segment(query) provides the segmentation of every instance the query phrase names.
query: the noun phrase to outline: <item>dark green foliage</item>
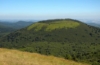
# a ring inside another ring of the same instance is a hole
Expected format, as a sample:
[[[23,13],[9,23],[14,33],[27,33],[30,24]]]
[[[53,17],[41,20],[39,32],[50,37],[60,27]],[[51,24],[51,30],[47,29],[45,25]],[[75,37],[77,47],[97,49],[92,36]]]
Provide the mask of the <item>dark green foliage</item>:
[[[76,20],[74,20],[72,21],[78,22],[81,24],[78,27],[74,28],[65,29],[65,28],[60,29],[56,29],[52,31],[45,31],[43,30],[47,27],[45,27],[38,31],[33,30],[35,29],[27,30],[27,28],[22,29],[9,34],[10,35],[8,35],[1,39],[0,43],[0,47],[12,48],[19,49],[24,51],[35,52],[48,55],[52,55],[65,58],[68,59],[74,60],[77,61],[86,62],[90,62],[94,65],[100,65],[100,29],[98,28],[93,27],[80,22]],[[56,21],[57,20],[49,20],[45,21],[41,21],[41,22],[48,23]],[[73,19],[63,19],[67,21],[71,20]]]

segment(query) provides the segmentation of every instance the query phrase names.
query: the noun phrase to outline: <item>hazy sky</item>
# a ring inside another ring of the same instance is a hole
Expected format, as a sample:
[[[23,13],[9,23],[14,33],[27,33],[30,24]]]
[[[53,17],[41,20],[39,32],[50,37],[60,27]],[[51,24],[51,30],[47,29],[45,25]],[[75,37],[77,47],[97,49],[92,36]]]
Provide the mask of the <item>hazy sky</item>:
[[[0,0],[0,19],[36,19],[34,20],[41,19],[45,19],[60,18],[69,18],[84,19],[99,19],[100,17],[100,0]]]

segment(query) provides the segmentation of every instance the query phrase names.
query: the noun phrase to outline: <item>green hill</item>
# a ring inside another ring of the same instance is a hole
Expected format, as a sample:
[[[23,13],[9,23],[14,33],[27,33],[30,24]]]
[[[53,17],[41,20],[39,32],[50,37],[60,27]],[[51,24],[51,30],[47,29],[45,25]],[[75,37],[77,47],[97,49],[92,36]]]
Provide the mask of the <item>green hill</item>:
[[[67,60],[62,58],[58,58],[53,56],[48,56],[42,55],[35,53],[23,52],[15,50],[4,49],[0,48],[0,65],[91,65],[89,64],[82,63],[71,61],[72,60]]]
[[[20,50],[32,52],[36,52],[42,54],[49,55],[53,55],[59,57],[63,57],[63,58],[77,61],[84,62],[88,62],[93,64],[91,65],[100,65],[100,34],[100,29],[98,28],[93,27],[85,24],[79,21],[70,19],[58,19],[54,20],[50,20],[42,21],[35,23],[31,25],[26,28],[16,31],[8,35],[1,39],[0,47],[11,48],[19,49]]]
[[[66,20],[60,20],[62,21],[48,22],[50,23],[46,22],[48,23],[44,22],[39,22],[32,25],[27,28],[27,30],[31,30],[31,29],[35,28],[35,31],[39,31],[40,30],[44,27],[46,27],[44,31],[52,31],[52,30],[66,28],[66,29],[69,28],[74,28],[80,25],[79,24],[78,22],[69,21],[68,20],[66,24]]]

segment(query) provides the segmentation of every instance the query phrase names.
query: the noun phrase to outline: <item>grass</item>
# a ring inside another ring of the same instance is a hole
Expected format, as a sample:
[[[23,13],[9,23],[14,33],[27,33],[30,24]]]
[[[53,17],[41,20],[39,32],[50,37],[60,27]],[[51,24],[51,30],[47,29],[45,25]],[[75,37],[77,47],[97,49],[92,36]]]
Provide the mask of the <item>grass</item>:
[[[0,48],[0,65],[88,65],[90,64],[79,63],[74,61],[68,60],[62,59],[64,58],[59,58],[52,56],[48,56],[42,55],[35,53],[24,52],[15,50],[4,49]]]
[[[45,23],[39,23],[39,22],[32,25],[27,28],[27,30],[31,30],[31,29],[35,28],[35,31],[39,31],[40,30],[44,27],[46,27],[45,31],[51,31],[57,29],[66,28],[66,29],[70,28],[74,28],[80,25],[79,24],[78,22],[68,21],[55,21],[57,22]]]
[[[41,30],[43,26],[47,26],[47,24],[43,23],[37,23],[30,25],[27,29],[27,30],[31,30],[31,29],[35,28],[36,31],[40,30],[40,28]]]

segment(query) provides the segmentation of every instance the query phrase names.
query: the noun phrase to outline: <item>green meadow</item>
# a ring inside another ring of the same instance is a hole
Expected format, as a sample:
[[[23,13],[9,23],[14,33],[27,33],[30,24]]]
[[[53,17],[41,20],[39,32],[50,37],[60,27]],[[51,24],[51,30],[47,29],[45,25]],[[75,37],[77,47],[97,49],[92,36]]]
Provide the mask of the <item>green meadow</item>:
[[[80,23],[71,21],[54,21],[56,22],[46,23],[40,23],[40,22],[33,24],[26,29],[28,30],[35,29],[35,31],[39,31],[40,30],[44,27],[47,27],[43,30],[48,31],[52,31],[52,30],[65,28],[66,29],[71,28],[75,28],[80,25]]]

